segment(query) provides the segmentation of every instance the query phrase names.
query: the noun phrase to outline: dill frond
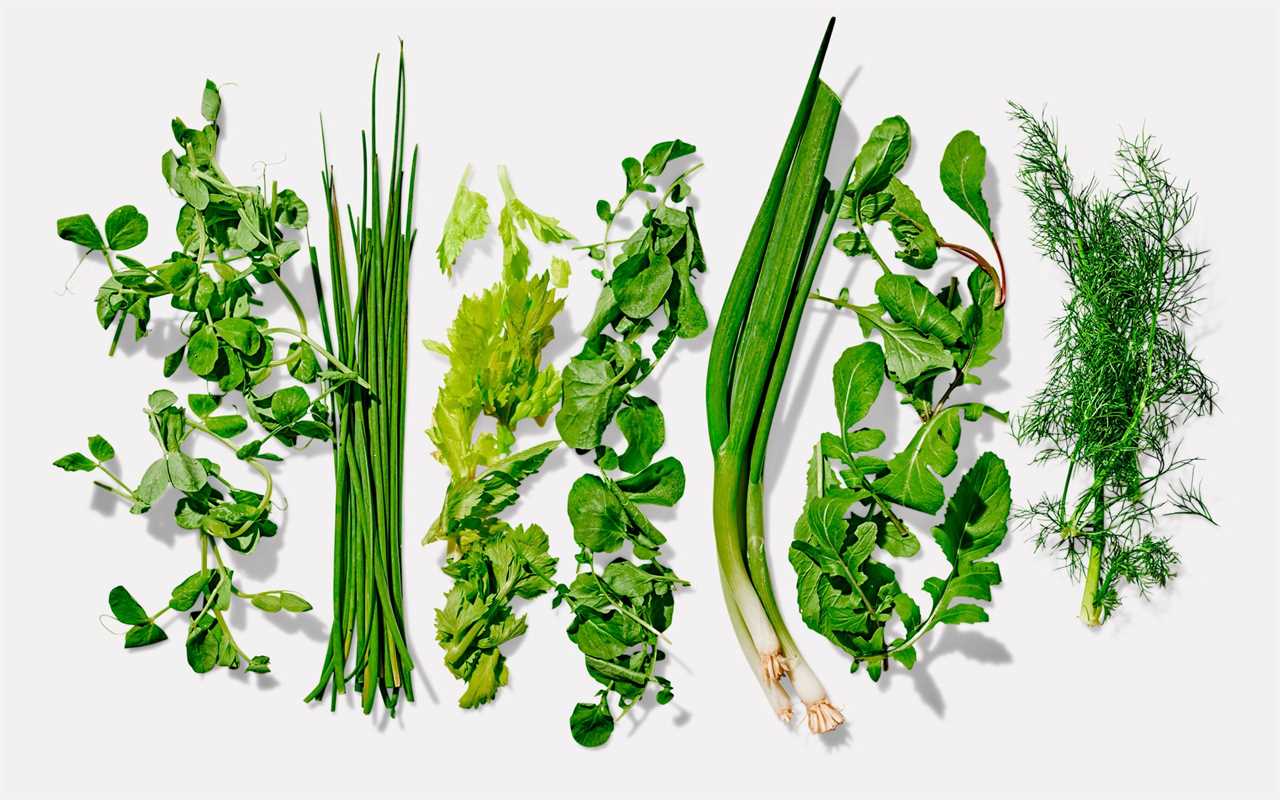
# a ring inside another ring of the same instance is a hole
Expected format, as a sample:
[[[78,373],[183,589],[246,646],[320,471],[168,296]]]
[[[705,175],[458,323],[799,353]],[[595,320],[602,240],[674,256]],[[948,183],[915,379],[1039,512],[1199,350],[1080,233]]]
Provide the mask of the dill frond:
[[[1145,134],[1121,140],[1117,151],[1116,190],[1103,189],[1095,179],[1081,184],[1072,172],[1055,123],[1013,103],[1011,115],[1022,131],[1018,184],[1030,203],[1035,246],[1062,270],[1070,285],[1061,316],[1050,325],[1056,349],[1045,384],[1013,422],[1017,441],[1040,446],[1037,461],[1066,463],[1062,493],[1040,499],[1019,513],[1023,523],[1034,530],[1036,546],[1061,555],[1072,578],[1086,581],[1081,613],[1089,624],[1100,624],[1120,605],[1124,583],[1144,595],[1173,578],[1180,559],[1168,539],[1152,533],[1159,515],[1190,514],[1214,522],[1197,483],[1183,481],[1165,493],[1161,484],[1196,460],[1178,457],[1174,436],[1185,421],[1214,412],[1218,387],[1204,373],[1187,337],[1208,263],[1206,253],[1183,240],[1196,210],[1196,196],[1168,172],[1166,159],[1153,138]]]

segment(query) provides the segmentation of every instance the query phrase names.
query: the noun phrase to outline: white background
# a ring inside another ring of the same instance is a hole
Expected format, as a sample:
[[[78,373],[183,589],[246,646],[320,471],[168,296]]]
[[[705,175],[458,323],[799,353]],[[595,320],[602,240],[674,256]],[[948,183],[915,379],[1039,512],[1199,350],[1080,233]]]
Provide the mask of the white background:
[[[850,722],[842,735],[819,739],[775,722],[734,642],[717,585],[708,500],[710,467],[701,402],[708,341],[679,345],[650,391],[667,409],[668,449],[686,463],[690,489],[675,514],[662,518],[675,568],[696,586],[679,597],[667,673],[677,686],[675,705],[627,719],[606,749],[587,753],[568,738],[568,710],[595,691],[563,630],[568,617],[543,600],[529,605],[530,631],[511,657],[512,682],[495,705],[465,713],[433,639],[431,611],[446,587],[438,551],[417,544],[442,498],[447,472],[430,458],[425,428],[445,364],[417,342],[442,336],[460,297],[497,279],[498,248],[472,253],[452,283],[438,273],[432,255],[459,174],[474,163],[477,187],[498,202],[494,166],[508,164],[521,197],[587,240],[600,234],[593,203],[621,191],[620,160],[674,135],[696,143],[708,166],[694,181],[710,271],[701,284],[706,306],[716,310],[756,210],[828,15],[827,11],[233,11],[207,5],[202,12],[70,10],[6,13],[3,37],[3,529],[2,548],[3,787],[16,790],[155,791],[490,790],[499,792],[904,790],[1267,790],[1276,788],[1277,633],[1275,472],[1276,26],[1273,11],[842,10],[823,76],[847,98],[831,172],[840,171],[875,121],[902,113],[915,133],[907,177],[947,237],[978,243],[979,232],[939,191],[935,165],[952,133],[972,127],[990,150],[988,195],[1011,279],[1005,341],[979,395],[996,407],[1017,408],[1041,383],[1051,351],[1045,334],[1063,293],[1058,273],[1029,246],[1025,204],[1017,192],[1009,98],[1058,117],[1078,173],[1109,175],[1116,136],[1146,126],[1202,199],[1193,238],[1214,254],[1194,343],[1220,388],[1221,414],[1186,429],[1186,452],[1204,457],[1205,490],[1221,525],[1168,524],[1185,561],[1173,588],[1145,602],[1132,598],[1101,632],[1078,621],[1079,588],[1014,530],[997,556],[1004,574],[988,624],[930,635],[916,669],[872,684],[799,620],[786,553],[810,443],[832,424],[830,367],[842,349],[861,340],[853,321],[813,308],[806,320],[772,441],[768,495],[774,580],[794,633]],[[252,182],[256,161],[318,209],[320,156],[317,114],[323,111],[340,186],[354,198],[372,57],[381,50],[389,93],[398,35],[407,41],[410,139],[423,145],[412,305],[405,555],[406,597],[420,699],[393,722],[300,702],[318,674],[328,625],[332,509],[330,459],[321,447],[289,459],[276,473],[289,502],[282,533],[237,564],[247,586],[294,588],[318,606],[303,623],[235,613],[240,642],[273,658],[270,678],[189,673],[179,639],[131,653],[97,623],[111,585],[125,583],[150,606],[194,567],[195,545],[166,521],[167,502],[141,520],[48,463],[98,432],[116,443],[121,469],[135,480],[152,456],[140,408],[176,335],[165,326],[108,360],[91,301],[105,268],[90,260],[68,281],[78,253],[53,235],[56,217],[135,203],[152,221],[148,257],[167,253],[177,206],[158,173],[172,115],[195,121],[205,76],[227,85],[223,164],[238,182]],[[573,548],[563,502],[584,461],[560,451],[509,516],[545,526],[567,569]],[[1060,471],[1034,466],[1002,426],[966,427],[962,466],[990,447],[1009,462],[1017,502],[1054,488]],[[593,280],[579,263],[553,351],[564,362],[594,300]],[[902,574],[911,587],[942,561],[931,544]],[[851,281],[847,261],[830,258],[818,282],[830,292]],[[910,428],[884,394],[874,418],[905,437]],[[961,267],[945,260],[929,281]]]

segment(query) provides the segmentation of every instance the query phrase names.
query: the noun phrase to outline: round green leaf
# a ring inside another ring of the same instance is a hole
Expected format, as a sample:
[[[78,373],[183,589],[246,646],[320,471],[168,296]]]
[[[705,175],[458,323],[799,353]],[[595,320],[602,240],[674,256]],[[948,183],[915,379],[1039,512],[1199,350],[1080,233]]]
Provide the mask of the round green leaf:
[[[148,220],[132,205],[124,205],[112,211],[105,221],[105,229],[107,244],[113,250],[127,250],[141,243],[146,238],[148,231]]]

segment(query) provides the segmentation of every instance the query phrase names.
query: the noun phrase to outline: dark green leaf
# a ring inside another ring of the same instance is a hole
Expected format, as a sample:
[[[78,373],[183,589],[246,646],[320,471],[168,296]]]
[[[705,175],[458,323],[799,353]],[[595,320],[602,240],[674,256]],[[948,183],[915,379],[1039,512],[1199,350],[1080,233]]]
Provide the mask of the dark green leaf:
[[[310,403],[310,399],[305,389],[294,386],[276,391],[271,397],[271,410],[273,418],[281,425],[288,425],[301,419],[306,414]]]
[[[944,191],[951,200],[980,225],[989,238],[993,237],[988,207],[982,193],[982,187],[985,177],[986,151],[979,138],[974,132],[966,130],[956,134],[946,148],[940,166],[940,178]]]
[[[202,570],[194,573],[172,589],[169,605],[171,609],[182,612],[190,610],[194,605],[200,594],[207,587],[210,572]]]
[[[572,737],[579,744],[585,747],[595,747],[603,745],[610,737],[614,728],[614,722],[605,696],[601,698],[598,704],[577,703],[571,714],[570,724]]]
[[[694,153],[696,148],[690,144],[677,139],[672,141],[661,142],[653,146],[643,160],[643,167],[646,174],[652,176],[658,176],[663,172],[670,161]]]
[[[894,175],[904,166],[910,149],[910,128],[901,116],[893,116],[884,120],[873,129],[855,159],[855,173],[848,190],[855,199],[885,189]]]
[[[209,376],[217,362],[218,352],[218,341],[212,328],[206,325],[201,327],[188,339],[186,350],[186,357],[187,363],[192,372],[202,377]]]
[[[168,638],[163,629],[155,623],[144,623],[130,628],[126,633],[124,647],[128,649],[147,646],[163,641]]]
[[[876,281],[875,290],[880,303],[895,321],[902,323],[921,333],[937,339],[944,345],[952,345],[960,338],[962,331],[959,321],[917,278],[909,275],[885,274]]]
[[[205,421],[206,426],[216,435],[222,438],[232,438],[247,430],[247,423],[245,419],[237,414],[208,417]]]
[[[114,617],[122,623],[130,625],[144,625],[150,623],[150,617],[124,586],[117,585],[109,591],[109,606]]]
[[[568,514],[573,528],[575,542],[597,553],[611,552],[621,547],[629,528],[629,518],[624,507],[598,476],[587,474],[578,478],[572,486],[568,496]]]
[[[96,469],[96,463],[91,459],[79,452],[73,452],[58,459],[53,462],[54,466],[69,472],[82,471],[92,471]]]
[[[125,205],[117,208],[109,214],[105,222],[106,241],[111,250],[127,250],[141,243],[146,238],[148,231],[148,220],[132,205]]]
[[[100,435],[94,435],[89,438],[88,443],[90,451],[94,458],[101,462],[109,461],[115,457],[115,451],[111,444]]]
[[[884,381],[885,358],[882,349],[875,343],[867,342],[845,350],[834,367],[833,374],[835,405],[842,432],[848,432],[867,415],[877,399]]]
[[[633,503],[652,504],[673,507],[683,494],[685,489],[685,475],[682,464],[674,457],[667,457],[650,465],[637,474],[617,481],[616,485],[627,495]]]
[[[101,250],[105,249],[102,236],[89,215],[84,214],[57,219],[57,235],[61,238],[92,250]]]
[[[665,421],[662,411],[654,401],[645,396],[633,396],[625,407],[617,413],[617,424],[628,444],[627,450],[620,456],[618,464],[621,469],[631,473],[636,473],[648,465],[665,440]]]

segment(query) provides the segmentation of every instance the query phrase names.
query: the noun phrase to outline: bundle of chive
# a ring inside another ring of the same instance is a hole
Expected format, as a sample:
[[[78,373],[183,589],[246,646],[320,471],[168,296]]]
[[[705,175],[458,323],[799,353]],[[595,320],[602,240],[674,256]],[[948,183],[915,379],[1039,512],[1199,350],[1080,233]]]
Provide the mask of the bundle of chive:
[[[828,24],[788,136],[727,293],[713,339],[707,378],[708,427],[714,459],[713,518],[723,587],[731,621],[748,660],[777,714],[786,722],[791,718],[791,700],[781,681],[785,676],[806,706],[808,728],[815,733],[831,732],[843,722],[843,716],[828,700],[825,689],[804,660],[787,629],[775,601],[765,555],[763,476],[768,435],[808,295],[838,212],[838,204],[825,205],[831,188],[825,173],[841,105],[839,97],[818,78],[835,20]],[[849,174],[834,197],[842,197]]]
[[[369,390],[336,375],[326,394],[335,430],[334,619],[320,680],[306,700],[321,700],[332,682],[331,709],[352,681],[366,715],[371,712],[377,695],[392,717],[401,693],[412,702],[412,662],[406,643],[401,578],[401,562],[408,284],[411,250],[416,234],[412,223],[417,154],[415,146],[406,184],[404,167],[405,71],[402,45],[398,75],[392,159],[385,206],[382,191],[382,163],[377,151],[376,103],[377,61],[374,68],[372,122],[367,138],[363,135],[364,171],[360,217],[347,208],[356,264],[355,286],[351,287],[333,170],[326,152],[323,179],[328,219],[332,318],[327,310],[316,250],[311,248],[311,264],[326,346],[368,383]]]

